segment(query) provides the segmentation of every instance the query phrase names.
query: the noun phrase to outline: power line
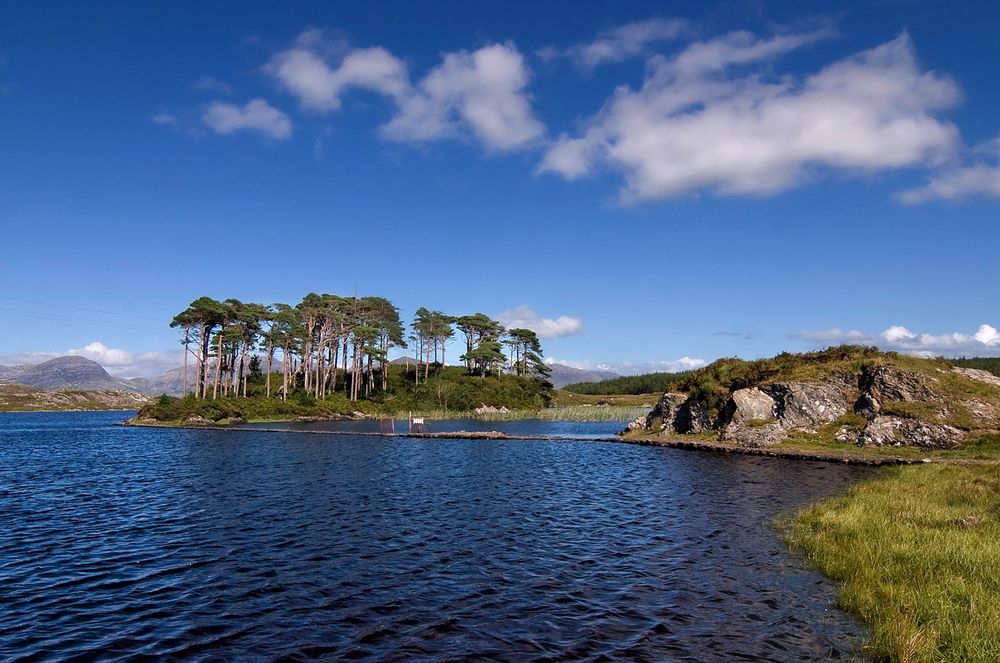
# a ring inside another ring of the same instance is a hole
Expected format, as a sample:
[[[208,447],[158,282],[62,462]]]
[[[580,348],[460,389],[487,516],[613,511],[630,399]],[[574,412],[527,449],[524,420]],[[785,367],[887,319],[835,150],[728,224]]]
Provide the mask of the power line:
[[[59,309],[72,309],[94,313],[134,318],[159,322],[163,322],[163,318],[127,313],[116,312],[64,304],[58,304],[27,299],[2,296],[0,296],[0,300],[4,300],[23,303],[52,307]]]
[[[124,322],[120,322],[62,315],[53,313],[12,309],[6,307],[0,306],[0,314],[6,314],[22,316],[48,320],[74,322],[78,322],[113,328],[133,330],[162,332],[164,328],[156,328],[129,324]]]

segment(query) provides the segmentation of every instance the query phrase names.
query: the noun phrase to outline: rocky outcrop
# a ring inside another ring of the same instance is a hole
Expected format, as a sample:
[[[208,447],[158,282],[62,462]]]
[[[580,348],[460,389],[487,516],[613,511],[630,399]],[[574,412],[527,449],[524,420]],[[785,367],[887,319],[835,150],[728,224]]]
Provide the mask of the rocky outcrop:
[[[740,389],[734,392],[729,399],[724,410],[723,421],[726,425],[765,421],[771,420],[775,418],[776,403],[774,399],[758,387]]]
[[[884,403],[891,401],[909,402],[918,401],[933,401],[937,397],[929,379],[914,373],[902,371],[893,366],[864,366],[859,377],[858,386],[860,393],[854,407],[855,411],[868,419],[872,419],[879,414]]]
[[[643,430],[658,433],[664,432],[685,434],[690,433],[698,433],[712,429],[712,424],[708,412],[698,401],[684,394],[668,392],[661,397],[651,411],[645,417],[639,417],[627,426],[626,431]]]
[[[783,442],[794,430],[814,435],[836,423],[842,424],[831,435],[837,442],[876,446],[914,446],[925,449],[947,449],[961,444],[968,435],[962,428],[988,429],[1000,427],[1000,391],[997,398],[979,397],[980,389],[954,386],[947,370],[939,368],[914,373],[890,364],[864,366],[857,374],[837,373],[816,381],[775,381],[733,391],[722,407],[717,421],[712,421],[707,410],[691,396],[681,393],[665,393],[649,414],[630,423],[627,430],[663,434],[678,434],[715,430],[721,440],[745,447],[767,447]],[[953,369],[963,377],[1000,387],[1000,378],[975,369]],[[843,418],[853,411],[861,417]]]
[[[838,382],[787,382],[770,385],[764,389],[775,401],[775,415],[787,428],[819,425],[835,421],[849,411],[849,400],[845,392],[844,385]]]
[[[914,446],[925,449],[948,449],[959,445],[965,438],[964,432],[952,426],[930,424],[914,419],[882,415],[878,415],[866,425],[859,435],[858,444],[862,446]]]
[[[971,379],[998,387],[1000,387],[1000,377],[997,376],[987,371],[978,369],[954,367],[953,372]]]

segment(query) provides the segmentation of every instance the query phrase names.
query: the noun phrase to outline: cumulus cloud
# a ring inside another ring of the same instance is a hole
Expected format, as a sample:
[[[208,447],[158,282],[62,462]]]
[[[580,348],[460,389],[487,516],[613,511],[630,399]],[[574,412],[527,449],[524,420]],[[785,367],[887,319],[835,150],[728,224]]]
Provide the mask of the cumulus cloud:
[[[675,360],[667,360],[644,362],[595,362],[588,360],[582,360],[547,358],[546,363],[550,365],[559,364],[583,370],[605,370],[621,375],[634,375],[659,372],[678,372],[692,370],[705,366],[707,362],[703,359],[684,356]]]
[[[542,56],[548,58],[561,55],[570,59],[583,69],[588,71],[606,63],[620,62],[644,54],[652,44],[676,39],[688,32],[688,22],[678,19],[651,18],[646,20],[628,23],[600,33],[592,41],[575,45],[561,52],[555,49],[545,49]]]
[[[982,196],[1000,199],[1000,137],[977,148],[974,152],[974,160],[967,165],[955,164],[938,172],[923,186],[904,191],[897,196],[900,201],[907,204],[917,204],[935,200],[957,200],[975,196]]]
[[[711,40],[693,43],[671,58],[655,56],[649,60],[645,81],[638,91],[622,85],[579,136],[562,135],[549,148],[537,170],[573,179],[592,174],[601,166],[621,171],[626,181],[620,197],[623,203],[680,196],[692,192],[764,195],[788,189],[826,168],[865,173],[901,167],[941,163],[952,155],[958,143],[957,129],[934,114],[959,102],[959,88],[947,77],[920,69],[911,40],[905,33],[885,44],[833,63],[807,78],[766,76],[762,64],[830,35],[829,29],[763,38],[737,31]]]
[[[4,355],[0,356],[0,365],[10,366],[40,363],[60,356],[78,356],[93,360],[100,364],[113,376],[121,378],[157,376],[166,371],[180,367],[183,361],[183,349],[163,351],[133,352],[110,347],[99,341],[94,341],[80,348],[51,352],[33,352]]]
[[[988,324],[982,324],[973,334],[955,332],[940,334],[914,332],[902,325],[892,325],[876,336],[855,330],[845,332],[838,329],[823,331],[805,331],[792,334],[791,337],[819,346],[846,343],[876,345],[884,349],[928,356],[957,356],[961,355],[976,356],[993,356],[1000,355],[1000,332],[994,327]]]
[[[323,55],[323,45],[317,33],[310,31],[301,36],[294,47],[275,56],[266,68],[287,90],[297,97],[304,108],[319,111],[332,111],[340,108],[342,95],[351,88],[359,88],[396,98],[408,93],[410,86],[404,63],[381,47],[354,49],[345,54],[336,67],[329,66]]]
[[[265,69],[308,110],[326,112],[338,110],[346,93],[353,89],[364,89],[389,98],[396,106],[395,116],[381,129],[382,137],[397,142],[420,143],[447,138],[473,137],[489,150],[506,151],[522,148],[534,143],[544,134],[544,126],[535,117],[525,89],[531,76],[522,56],[513,44],[493,44],[471,52],[461,51],[444,54],[442,62],[415,84],[411,84],[405,63],[381,47],[362,48],[334,47],[315,30],[300,35],[293,47],[274,56]]]
[[[544,134],[545,128],[535,117],[524,89],[530,78],[524,59],[512,44],[495,44],[472,52],[462,51],[446,54],[441,65],[432,70],[419,84],[414,92],[401,100],[399,112],[383,129],[383,135],[392,140],[407,142],[422,142],[439,138],[460,136],[465,131],[469,131],[488,149],[506,151],[522,148],[538,140]]]
[[[543,318],[529,306],[522,305],[499,314],[496,319],[508,329],[523,328],[533,331],[541,338],[554,338],[576,334],[582,330],[582,319],[565,316],[554,318]]]
[[[292,135],[292,123],[288,116],[262,99],[254,99],[241,107],[233,104],[221,102],[212,102],[202,117],[202,122],[218,134],[227,135],[244,130],[260,133],[275,139],[286,139]]]

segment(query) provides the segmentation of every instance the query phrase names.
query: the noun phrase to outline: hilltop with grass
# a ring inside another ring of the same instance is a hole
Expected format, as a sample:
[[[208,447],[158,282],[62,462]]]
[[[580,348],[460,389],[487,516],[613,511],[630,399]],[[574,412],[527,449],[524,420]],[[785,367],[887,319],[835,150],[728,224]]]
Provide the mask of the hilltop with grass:
[[[697,436],[743,447],[793,446],[832,449],[869,448],[892,449],[909,448],[925,451],[972,447],[997,438],[1000,427],[1000,377],[982,369],[957,366],[944,359],[926,359],[858,346],[840,346],[817,352],[797,354],[784,353],[772,358],[752,361],[725,359],[679,377],[646,416],[633,420],[626,434],[630,436]]]

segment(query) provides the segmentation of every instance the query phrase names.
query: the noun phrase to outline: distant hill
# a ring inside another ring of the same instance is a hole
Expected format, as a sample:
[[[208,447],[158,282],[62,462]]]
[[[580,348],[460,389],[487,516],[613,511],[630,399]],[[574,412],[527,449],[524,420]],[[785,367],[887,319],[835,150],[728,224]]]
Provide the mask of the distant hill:
[[[5,367],[3,378],[4,380],[34,387],[45,390],[64,389],[101,390],[114,390],[123,391],[135,389],[114,378],[97,362],[79,356],[66,356],[52,359],[38,364],[15,367]]]
[[[121,381],[130,387],[150,396],[168,395],[175,396],[183,395],[185,384],[183,367],[169,370],[155,377],[125,379]],[[194,366],[189,366],[187,383],[188,391],[192,390],[196,377],[196,371]]]
[[[136,410],[150,401],[149,397],[141,394],[120,390],[91,390],[69,389],[46,390],[22,384],[0,382],[0,411],[81,411],[104,410]]]
[[[594,382],[618,377],[618,374],[604,370],[587,370],[574,368],[563,364],[556,363],[548,365],[552,370],[550,381],[558,389],[570,384],[584,382]]]

